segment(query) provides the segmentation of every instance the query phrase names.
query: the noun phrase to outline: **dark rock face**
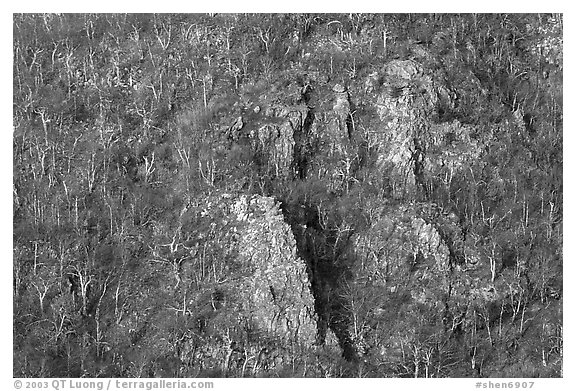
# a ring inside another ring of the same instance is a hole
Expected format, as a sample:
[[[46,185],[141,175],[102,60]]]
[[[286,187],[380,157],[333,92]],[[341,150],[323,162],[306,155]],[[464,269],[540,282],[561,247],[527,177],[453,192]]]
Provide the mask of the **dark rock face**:
[[[254,162],[260,167],[262,175],[277,178],[291,179],[299,175],[306,167],[301,167],[300,154],[301,144],[305,144],[307,128],[310,121],[310,111],[304,102],[305,86],[293,85],[289,86],[291,93],[287,95],[280,87],[263,90],[258,84],[245,89],[245,91],[234,104],[230,114],[220,120],[226,138],[234,143],[249,144],[254,157]],[[233,114],[241,114],[234,119]]]
[[[281,177],[288,178],[294,175],[294,166],[295,138],[297,134],[303,131],[303,127],[309,112],[305,106],[296,106],[294,107],[269,107],[265,112],[266,117],[258,127],[251,130],[249,136],[254,150],[262,156],[269,166],[272,173],[277,177]]]

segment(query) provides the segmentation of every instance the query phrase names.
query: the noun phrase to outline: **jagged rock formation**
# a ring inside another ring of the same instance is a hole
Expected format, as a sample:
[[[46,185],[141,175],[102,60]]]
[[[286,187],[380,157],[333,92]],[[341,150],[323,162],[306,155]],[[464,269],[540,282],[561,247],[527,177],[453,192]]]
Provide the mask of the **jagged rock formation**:
[[[208,251],[220,251],[222,257],[207,270],[203,289],[193,296],[188,304],[203,333],[210,329],[214,339],[211,343],[190,339],[181,351],[182,361],[200,364],[207,368],[218,368],[223,374],[248,375],[279,369],[311,346],[316,337],[316,319],[313,299],[305,263],[297,257],[295,241],[289,226],[285,223],[278,204],[273,198],[222,193],[210,195],[198,203],[199,211],[194,207],[184,214],[184,220],[188,214],[200,214],[195,224],[208,227],[207,232],[200,233],[208,240],[202,252],[205,258]],[[187,262],[183,265],[182,276],[184,281],[200,277],[193,270],[193,262]],[[201,250],[195,246],[193,253],[201,255]]]
[[[428,134],[430,119],[434,112],[435,106],[438,100],[438,95],[433,88],[431,78],[425,76],[421,65],[412,60],[390,62],[383,70],[384,85],[376,101],[377,112],[385,128],[378,134],[379,142],[381,146],[378,165],[384,168],[391,164],[390,176],[399,180],[399,189],[395,189],[395,195],[400,195],[407,191],[414,191],[422,162],[425,145],[421,142]]]
[[[308,113],[306,106],[284,107],[277,107],[271,106],[265,109],[262,123],[254,124],[249,136],[254,150],[271,166],[272,173],[278,177],[289,177],[293,174],[295,139],[295,134],[301,132]]]
[[[268,174],[286,178],[306,172],[297,164],[304,159],[319,170],[314,173],[319,179],[326,178],[332,189],[348,189],[359,166],[358,147],[354,140],[354,126],[351,107],[357,93],[364,94],[375,108],[382,128],[370,136],[378,151],[377,166],[396,184],[392,193],[393,197],[419,193],[424,200],[430,197],[434,189],[434,181],[441,177],[446,184],[481,153],[483,140],[476,135],[475,128],[455,121],[438,123],[440,109],[454,107],[455,93],[446,86],[438,72],[432,73],[416,60],[392,60],[379,71],[371,73],[364,82],[364,92],[353,86],[349,90],[341,84],[329,85],[326,81],[309,77],[305,83],[293,83],[286,87],[289,95],[280,97],[275,89],[265,92],[255,89],[245,93],[238,104],[241,115],[230,120],[234,141],[246,139]],[[479,255],[458,216],[429,203],[419,203],[388,210],[368,231],[358,233],[350,239],[348,268],[359,271],[352,281],[343,275],[330,282],[328,275],[336,272],[321,271],[317,265],[330,264],[335,260],[318,260],[306,250],[309,241],[322,240],[330,243],[330,234],[318,227],[301,229],[302,220],[292,226],[298,236],[300,253],[306,256],[309,273],[314,280],[315,304],[318,315],[318,343],[324,343],[329,328],[335,332],[345,356],[355,361],[363,349],[355,345],[358,341],[358,332],[350,329],[353,317],[344,293],[348,289],[361,289],[366,284],[383,287],[393,294],[416,274],[421,273],[434,293],[423,293],[426,288],[404,287],[414,301],[423,305],[433,299],[437,308],[445,305],[443,298],[448,292],[452,275],[479,263]],[[278,282],[259,279],[262,283],[252,289],[268,299],[261,307],[273,316],[259,318],[271,330],[278,330],[274,318],[285,310],[270,305],[277,295]],[[246,258],[266,258],[268,253],[252,248],[252,238],[265,238],[260,225],[245,243],[247,247],[240,252]],[[250,208],[260,205],[260,201],[243,199],[237,203],[239,220],[246,219]],[[305,101],[311,97],[316,104],[313,112]]]
[[[363,270],[363,276],[370,284],[382,286],[390,290],[397,290],[394,286],[390,287],[390,281],[403,281],[402,274],[407,278],[417,271],[429,268],[434,274],[446,276],[455,270],[462,271],[478,264],[480,256],[475,248],[473,240],[467,238],[456,216],[452,213],[447,213],[434,204],[417,203],[410,205],[394,207],[384,207],[374,214],[374,222],[368,230],[355,235],[353,239],[359,270]]]
[[[440,122],[440,113],[454,108],[458,96],[457,91],[446,84],[445,75],[438,71],[434,72],[428,71],[424,65],[416,60],[410,60],[393,60],[381,69],[370,74],[365,79],[363,93],[371,104],[375,106],[380,122],[381,129],[369,135],[371,144],[377,145],[379,153],[377,164],[392,180],[394,197],[401,197],[406,194],[412,194],[419,189],[425,197],[429,197],[433,187],[430,179],[446,169],[452,177],[455,171],[480,155],[482,145],[474,138],[475,132],[473,127],[462,125],[456,120],[448,123]],[[430,61],[425,50],[418,48],[423,61]]]
[[[251,314],[250,321],[267,333],[275,336],[286,344],[309,344],[313,342],[316,334],[314,304],[305,264],[296,254],[296,244],[289,226],[285,223],[278,204],[273,198],[256,196],[242,196],[233,204],[232,211],[238,220],[245,224],[239,231],[239,262],[254,273],[245,280],[246,289],[239,289],[238,293],[245,305],[244,311]]]
[[[242,113],[235,119],[229,115],[220,120],[223,125],[224,133],[228,139],[235,143],[248,142],[255,157],[255,162],[261,167],[263,175],[280,178],[290,178],[300,174],[299,162],[297,158],[300,146],[296,144],[305,131],[306,124],[309,116],[309,110],[303,101],[304,87],[297,85],[287,87],[293,89],[292,93],[287,96],[279,90],[273,89],[262,92],[257,85],[246,89],[234,106],[232,114]]]
[[[461,228],[453,214],[444,212],[435,205],[425,204],[416,204],[407,206],[383,207],[375,214],[372,226],[366,231],[356,234],[353,239],[355,256],[353,288],[348,290],[350,302],[358,301],[357,292],[364,292],[366,299],[362,308],[357,307],[350,317],[363,325],[361,331],[351,322],[348,331],[354,339],[358,354],[370,357],[369,361],[374,362],[381,360],[402,361],[403,345],[407,344],[420,349],[434,343],[437,334],[452,326],[452,322],[461,323],[467,312],[470,288],[482,289],[477,280],[470,276],[470,270],[478,264],[480,256],[471,242],[464,240]],[[385,321],[389,331],[384,332],[379,324]],[[400,326],[409,324],[412,329],[407,329]],[[407,321],[406,317],[413,317],[413,321]]]
[[[227,120],[234,142],[246,140],[266,174],[279,178],[304,178],[311,169],[315,178],[326,181],[331,191],[347,191],[353,186],[355,173],[360,167],[358,131],[355,127],[352,107],[359,103],[375,109],[377,130],[360,136],[377,152],[373,175],[382,174],[392,183],[391,199],[418,199],[422,202],[383,207],[373,218],[371,227],[353,234],[342,246],[343,250],[321,253],[309,249],[319,242],[336,247],[333,228],[319,227],[318,216],[289,216],[300,256],[305,257],[314,297],[309,294],[303,303],[295,296],[280,294],[283,285],[301,287],[305,272],[302,265],[283,268],[270,266],[277,274],[271,280],[260,262],[254,275],[259,276],[242,297],[246,303],[258,303],[254,320],[267,330],[290,340],[302,338],[289,333],[289,324],[306,329],[307,344],[315,334],[317,344],[324,345],[332,330],[346,359],[355,362],[377,350],[393,361],[400,356],[403,342],[414,343],[422,331],[416,326],[412,329],[394,330],[395,325],[410,323],[419,324],[427,317],[437,336],[443,330],[451,330],[455,333],[471,328],[480,308],[503,306],[515,296],[514,290],[505,288],[505,280],[494,280],[494,254],[487,254],[474,235],[469,233],[467,223],[455,211],[445,210],[429,200],[437,198],[436,189],[450,189],[454,177],[467,177],[465,172],[480,158],[498,130],[497,126],[480,128],[446,116],[446,112],[454,111],[471,94],[482,100],[484,93],[475,75],[464,72],[462,85],[450,86],[443,70],[429,66],[436,60],[424,49],[418,46],[413,59],[392,61],[346,88],[340,83],[332,84],[311,72],[299,81],[264,92],[255,88],[243,94],[234,115]],[[266,219],[254,220],[248,216],[268,208],[271,200],[241,198],[236,204],[238,221],[250,222],[251,226],[241,241],[240,257],[244,259],[282,259],[281,255],[270,253],[268,248],[276,245],[266,232],[271,231]],[[378,326],[393,308],[391,302],[402,308],[401,312],[415,318],[408,321],[402,317],[392,325],[388,341],[377,341],[382,332]],[[290,262],[294,262],[296,244],[293,237],[283,242]],[[362,323],[358,318],[361,310],[354,307],[360,298],[375,308],[366,310]],[[505,121],[500,127],[523,126],[522,114],[516,114],[514,118]],[[305,309],[318,315],[312,320],[301,311]],[[280,295],[288,300],[280,306],[275,300]],[[258,240],[263,240],[265,250],[259,249]],[[267,218],[273,221],[279,217],[273,213]]]

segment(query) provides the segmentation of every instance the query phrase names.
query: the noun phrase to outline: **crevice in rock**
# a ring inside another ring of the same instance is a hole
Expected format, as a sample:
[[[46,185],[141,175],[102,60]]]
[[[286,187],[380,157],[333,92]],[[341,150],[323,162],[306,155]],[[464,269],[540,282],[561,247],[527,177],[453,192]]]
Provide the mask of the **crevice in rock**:
[[[307,177],[309,162],[309,152],[310,148],[309,141],[310,130],[314,122],[314,115],[310,108],[308,108],[307,114],[303,120],[302,126],[294,132],[294,137],[295,141],[293,162],[295,178],[303,180]]]
[[[424,147],[418,138],[414,137],[413,141],[414,145],[414,149],[412,153],[413,167],[413,171],[416,183],[421,190],[425,200],[430,199],[430,193],[428,184],[425,175],[425,160],[426,156]]]
[[[466,231],[461,226],[461,220],[455,214],[444,211],[433,203],[428,205],[424,204],[419,210],[419,216],[428,224],[432,225],[439,235],[441,239],[447,247],[449,252],[449,265],[451,269],[458,264],[460,266],[465,264],[466,260],[464,245],[466,237]]]
[[[305,261],[310,282],[317,316],[317,330],[316,345],[325,345],[328,331],[332,330],[342,351],[342,356],[349,362],[358,362],[358,356],[349,329],[351,322],[351,316],[348,309],[347,300],[342,294],[343,290],[341,284],[349,278],[347,267],[337,264],[336,260],[342,258],[349,243],[350,238],[343,240],[339,246],[335,245],[336,239],[330,229],[323,228],[318,214],[312,206],[308,205],[283,203],[283,212],[287,221],[291,226],[295,237],[298,256]]]

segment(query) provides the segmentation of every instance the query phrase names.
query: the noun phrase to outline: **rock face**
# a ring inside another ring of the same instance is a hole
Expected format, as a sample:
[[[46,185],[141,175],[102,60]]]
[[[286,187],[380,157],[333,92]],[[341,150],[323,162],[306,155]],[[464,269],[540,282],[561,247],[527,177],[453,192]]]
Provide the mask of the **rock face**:
[[[426,71],[424,66],[415,60],[393,60],[380,70],[372,73],[366,78],[364,90],[375,107],[382,128],[370,135],[370,142],[378,146],[379,155],[377,164],[392,180],[394,197],[401,197],[406,194],[412,194],[419,189],[425,194],[429,195],[432,186],[428,178],[445,169],[452,174],[471,159],[477,158],[481,150],[480,142],[474,139],[475,133],[473,128],[461,125],[458,121],[448,122],[439,122],[441,111],[454,107],[457,93],[445,83],[445,78],[440,74]]]
[[[226,138],[234,143],[248,144],[254,157],[254,161],[260,168],[263,176],[288,179],[300,174],[299,159],[301,143],[305,143],[306,126],[309,119],[309,109],[303,101],[303,95],[307,89],[294,82],[283,91],[284,86],[275,86],[271,88],[267,85],[265,90],[259,85],[251,85],[243,90],[239,98],[233,105],[229,113],[221,119],[221,127]]]
[[[256,196],[249,197],[241,196],[234,204],[232,210],[238,220],[245,224],[239,232],[239,261],[255,273],[244,280],[245,288],[238,292],[245,306],[244,311],[250,315],[250,321],[270,335],[274,335],[286,344],[296,343],[303,344],[311,344],[314,340],[316,333],[313,298],[310,289],[305,263],[297,257],[295,240],[289,227],[284,221],[278,205],[273,198]]]
[[[249,135],[253,148],[262,158],[268,165],[271,173],[278,177],[289,177],[293,174],[294,164],[295,140],[296,134],[302,131],[303,126],[308,114],[308,109],[304,106],[286,107],[277,107],[271,106],[266,109],[264,113],[264,118],[254,125]]]
[[[413,60],[393,61],[383,69],[384,86],[376,101],[377,113],[384,125],[384,130],[379,135],[379,142],[382,147],[378,163],[382,168],[388,164],[392,165],[391,176],[401,178],[407,178],[406,191],[414,188],[416,181],[412,161],[415,165],[419,156],[415,141],[421,139],[427,135],[429,126],[429,120],[434,111],[437,95],[431,87],[431,81],[423,75],[422,67]]]
[[[199,212],[194,224],[203,227],[199,234],[208,242],[203,249],[196,248],[192,251],[203,259],[202,266],[210,258],[214,259],[213,263],[202,267],[203,279],[199,282],[203,288],[196,293],[189,293],[191,313],[196,320],[191,323],[205,335],[212,335],[210,340],[189,340],[183,349],[181,361],[188,362],[190,366],[202,366],[230,376],[256,375],[271,370],[278,370],[311,346],[316,337],[316,318],[310,284],[304,261],[297,257],[295,240],[289,226],[285,223],[277,202],[273,198],[251,195],[213,194],[198,202],[199,210],[192,209],[185,213]],[[188,262],[182,267],[183,282],[200,278],[196,269],[191,269],[196,263]],[[209,258],[210,252],[217,252]]]
[[[349,326],[349,332],[354,338],[358,354],[368,356],[371,362],[386,360],[402,362],[404,344],[410,344],[417,352],[430,348],[446,330],[456,326],[461,327],[475,317],[469,305],[471,295],[477,298],[479,307],[497,302],[496,296],[476,278],[487,270],[479,267],[480,255],[470,240],[466,240],[455,216],[444,212],[433,204],[414,204],[409,206],[383,207],[369,229],[353,237],[355,264],[354,288],[350,290],[350,302],[356,301],[355,292],[361,292],[366,301],[364,309],[358,308],[355,316],[366,326],[360,332]],[[386,323],[386,329],[381,329],[381,322]]]
[[[454,214],[445,212],[436,205],[429,203],[417,203],[413,205],[383,208],[370,229],[355,236],[353,240],[360,268],[363,272],[364,277],[373,284],[389,288],[389,280],[395,280],[404,273],[408,275],[416,271],[429,268],[439,275],[445,275],[456,270],[464,270],[478,263],[480,257],[474,248],[474,243],[468,238],[464,234],[458,220]]]
[[[433,351],[447,334],[457,336],[449,342],[458,344],[457,334],[477,327],[478,313],[514,302],[517,287],[507,288],[505,277],[494,282],[494,253],[488,254],[458,215],[434,203],[451,191],[453,178],[467,178],[468,172],[482,156],[498,129],[465,124],[445,114],[457,111],[459,103],[468,108],[474,103],[468,95],[483,99],[483,91],[477,78],[471,73],[462,72],[460,85],[450,85],[442,67],[430,67],[434,60],[424,48],[418,48],[413,59],[392,61],[347,86],[316,77],[306,81],[244,94],[239,109],[228,120],[227,128],[234,133],[233,140],[245,140],[255,154],[258,165],[270,177],[290,179],[311,177],[326,185],[327,192],[345,194],[359,181],[355,176],[362,168],[361,152],[370,149],[373,176],[382,175],[391,185],[391,191],[377,201],[385,205],[371,212],[370,223],[357,231],[345,226],[329,227],[318,217],[300,216],[294,210],[290,219],[298,244],[272,198],[242,196],[235,200],[230,212],[238,225],[237,261],[251,272],[233,284],[242,317],[258,331],[285,343],[310,344],[315,340],[320,345],[334,345],[335,341],[327,342],[328,330],[332,330],[346,360],[357,363],[365,356],[371,356],[369,362],[405,363],[407,345],[417,363],[427,362],[425,352]],[[361,109],[374,114],[374,122],[356,128],[354,113]],[[521,126],[523,115],[519,112],[515,121]],[[481,315],[493,322],[494,313]],[[353,232],[348,239],[340,233]]]
[[[424,264],[433,266],[444,273],[449,270],[449,250],[447,246],[442,240],[438,231],[434,226],[418,216],[413,208],[399,208],[383,216],[376,221],[370,230],[355,237],[354,241],[363,277],[372,284],[383,287],[391,291],[397,290],[397,286],[389,284],[393,281],[399,281],[398,277],[410,275],[411,271],[423,266]]]

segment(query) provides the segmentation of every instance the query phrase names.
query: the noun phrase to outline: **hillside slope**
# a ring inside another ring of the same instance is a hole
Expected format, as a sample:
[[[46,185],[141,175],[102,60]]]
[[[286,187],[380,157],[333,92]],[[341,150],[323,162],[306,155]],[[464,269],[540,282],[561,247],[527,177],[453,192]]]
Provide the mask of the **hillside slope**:
[[[263,14],[163,15],[14,14],[14,90],[13,175],[14,377],[246,377],[562,377],[563,67],[562,15]]]

